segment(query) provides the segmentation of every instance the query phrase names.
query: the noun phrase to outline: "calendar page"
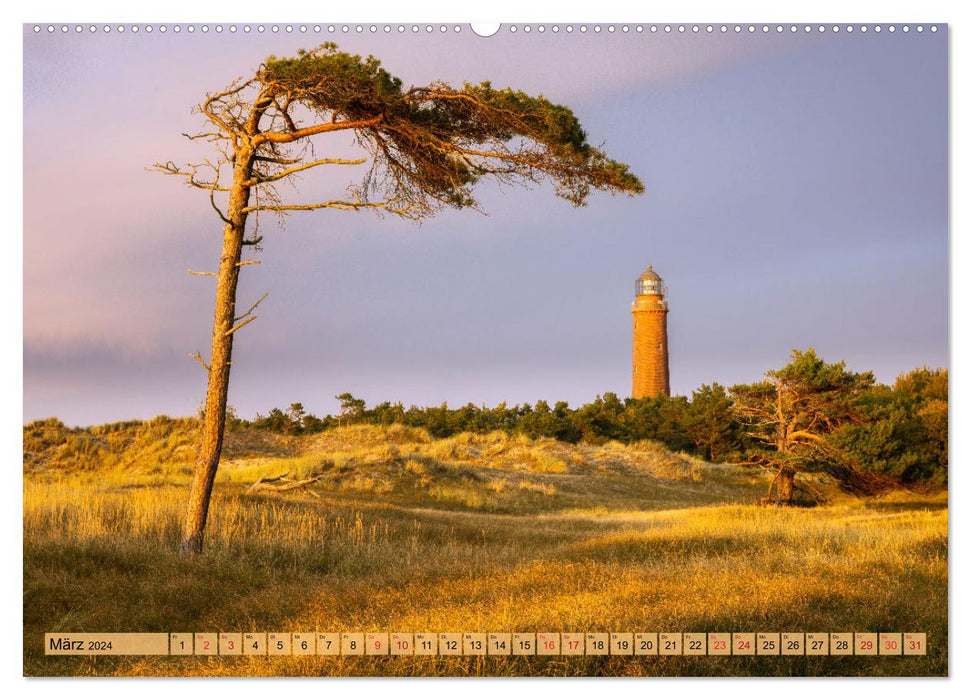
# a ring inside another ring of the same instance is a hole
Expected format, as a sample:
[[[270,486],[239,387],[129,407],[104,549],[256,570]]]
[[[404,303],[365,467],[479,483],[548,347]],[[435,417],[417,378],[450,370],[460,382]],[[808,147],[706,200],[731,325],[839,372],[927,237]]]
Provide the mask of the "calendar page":
[[[948,676],[948,632],[948,25],[944,23],[154,23],[27,23],[23,27],[23,667],[24,676],[809,676]]]

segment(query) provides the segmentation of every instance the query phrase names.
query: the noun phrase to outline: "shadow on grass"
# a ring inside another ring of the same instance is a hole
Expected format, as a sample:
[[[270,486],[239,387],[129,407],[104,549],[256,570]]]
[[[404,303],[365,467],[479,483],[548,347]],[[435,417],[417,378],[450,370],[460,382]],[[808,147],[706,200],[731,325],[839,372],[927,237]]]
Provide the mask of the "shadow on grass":
[[[872,501],[866,503],[866,509],[879,512],[896,514],[910,512],[929,511],[933,512],[944,511],[948,510],[948,502],[939,498],[929,498],[904,502],[892,502]]]

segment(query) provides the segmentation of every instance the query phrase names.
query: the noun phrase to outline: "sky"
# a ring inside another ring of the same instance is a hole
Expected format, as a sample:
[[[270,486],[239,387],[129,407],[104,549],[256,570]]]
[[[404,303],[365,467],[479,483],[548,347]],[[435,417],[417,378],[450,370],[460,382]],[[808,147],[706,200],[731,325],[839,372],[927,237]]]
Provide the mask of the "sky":
[[[483,186],[477,192],[484,214],[469,210],[444,212],[420,225],[365,213],[311,212],[263,222],[261,264],[243,269],[239,305],[244,308],[268,291],[257,320],[237,335],[229,400],[243,417],[297,401],[318,415],[336,410],[334,395],[348,391],[372,404],[385,400],[421,405],[567,400],[575,406],[608,391],[629,395],[633,281],[651,263],[668,286],[671,392],[686,395],[703,383],[746,383],[785,363],[792,348],[815,347],[828,361],[845,360],[853,370],[873,370],[884,383],[917,366],[948,366],[947,30],[904,33],[709,33],[502,32],[486,40],[465,31],[358,34],[299,33],[38,33],[24,27],[24,421],[54,415],[73,425],[196,412],[205,390],[205,373],[187,354],[209,346],[214,282],[185,271],[214,269],[222,230],[203,194],[145,168],[157,160],[198,160],[212,153],[180,135],[203,126],[190,107],[274,54],[282,57],[329,39],[351,52],[375,55],[407,84],[492,80],[571,106],[595,143],[642,178],[647,191],[637,198],[596,195],[580,210],[555,197],[548,185],[526,190]],[[294,204],[339,196],[355,172],[342,169],[304,178],[285,194]],[[319,137],[320,154],[354,157],[347,140]]]

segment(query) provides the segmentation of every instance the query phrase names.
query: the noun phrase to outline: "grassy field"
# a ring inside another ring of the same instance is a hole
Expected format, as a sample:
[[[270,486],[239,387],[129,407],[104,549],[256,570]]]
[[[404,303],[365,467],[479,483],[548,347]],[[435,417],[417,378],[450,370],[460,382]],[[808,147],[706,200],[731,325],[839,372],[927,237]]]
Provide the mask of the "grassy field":
[[[824,482],[814,486],[833,497],[830,504],[810,510],[754,506],[767,484],[759,473],[670,453],[656,444],[580,446],[492,434],[433,440],[423,431],[404,428],[349,427],[314,436],[286,437],[249,432],[231,433],[217,483],[204,557],[186,561],[176,555],[179,525],[189,477],[195,428],[193,421],[161,420],[72,431],[53,421],[25,427],[24,496],[24,672],[30,675],[947,675],[947,495],[895,494],[868,502],[838,495]],[[459,631],[915,631],[928,633],[928,657],[686,657],[382,658],[44,657],[42,634],[54,631]],[[259,476],[320,476],[313,492],[249,496],[244,492]]]

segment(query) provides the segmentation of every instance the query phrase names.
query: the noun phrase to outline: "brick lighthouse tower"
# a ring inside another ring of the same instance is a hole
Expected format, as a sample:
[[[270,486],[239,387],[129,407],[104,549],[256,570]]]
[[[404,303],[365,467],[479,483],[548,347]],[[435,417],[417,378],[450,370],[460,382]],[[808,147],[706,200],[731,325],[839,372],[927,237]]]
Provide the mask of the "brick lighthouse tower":
[[[660,393],[670,396],[667,324],[668,304],[666,298],[667,291],[662,279],[649,265],[646,270],[635,282],[635,299],[632,304],[633,334],[632,398],[652,397]]]

